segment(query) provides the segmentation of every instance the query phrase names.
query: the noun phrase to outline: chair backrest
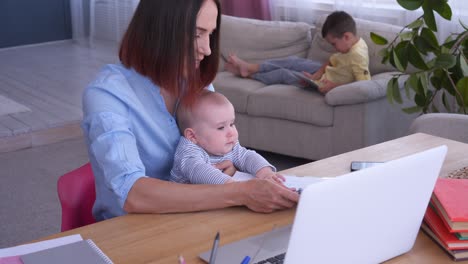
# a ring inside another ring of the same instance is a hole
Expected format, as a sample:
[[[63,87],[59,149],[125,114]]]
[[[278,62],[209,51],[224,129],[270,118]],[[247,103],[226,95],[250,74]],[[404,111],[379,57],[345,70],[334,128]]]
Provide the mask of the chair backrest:
[[[62,221],[61,232],[76,228],[96,222],[92,214],[92,209],[96,196],[95,191],[94,176],[89,162],[79,168],[65,174],[60,177],[57,183],[57,190],[62,209]]]

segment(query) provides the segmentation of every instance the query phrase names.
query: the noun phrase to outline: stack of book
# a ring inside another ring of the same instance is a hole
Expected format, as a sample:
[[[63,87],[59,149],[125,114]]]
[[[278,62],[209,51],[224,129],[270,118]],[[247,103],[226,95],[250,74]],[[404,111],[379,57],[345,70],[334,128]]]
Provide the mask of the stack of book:
[[[428,208],[425,214],[422,229],[450,255],[455,260],[468,260],[468,179],[439,178],[437,182]]]

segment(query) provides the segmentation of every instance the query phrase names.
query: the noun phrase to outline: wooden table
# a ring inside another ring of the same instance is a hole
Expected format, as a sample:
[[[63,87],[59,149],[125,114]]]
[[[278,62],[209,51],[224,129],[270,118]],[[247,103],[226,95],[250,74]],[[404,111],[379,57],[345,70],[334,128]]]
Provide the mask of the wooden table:
[[[271,230],[274,225],[281,226],[293,223],[295,209],[268,214],[254,213],[243,207],[237,207],[204,212],[155,215],[126,215],[44,238],[48,239],[73,234],[81,234],[85,239],[90,238],[116,263],[177,263],[177,256],[182,253],[188,264],[203,263],[198,257],[198,254],[211,248],[213,239],[218,230],[221,234],[221,245],[230,242],[238,240],[248,236]],[[441,145],[448,145],[448,153],[441,172],[441,177],[456,169],[468,166],[468,144],[462,143],[424,134],[416,134],[339,155],[283,171],[284,173],[305,176],[309,175],[325,177],[335,177],[349,172],[350,162],[354,160],[387,161]],[[385,263],[422,263],[427,264],[454,263],[425,233],[420,232],[412,250],[406,254],[390,260]]]

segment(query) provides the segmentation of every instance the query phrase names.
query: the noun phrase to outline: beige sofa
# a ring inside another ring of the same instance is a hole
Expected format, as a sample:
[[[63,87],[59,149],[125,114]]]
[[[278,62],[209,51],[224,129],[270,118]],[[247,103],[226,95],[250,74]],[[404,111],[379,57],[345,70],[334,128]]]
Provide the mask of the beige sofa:
[[[241,78],[223,70],[223,61],[214,83],[215,89],[227,96],[236,109],[236,121],[241,144],[247,147],[293,156],[316,160],[392,139],[405,135],[415,116],[406,114],[401,111],[401,106],[388,104],[386,97],[386,85],[391,75],[392,67],[380,64],[381,59],[377,54],[380,48],[371,43],[368,32],[373,31],[392,39],[401,28],[386,24],[357,20],[358,34],[365,39],[369,47],[372,80],[355,82],[337,87],[325,95],[288,85],[267,85],[252,79]],[[334,49],[321,37],[320,28],[324,18],[315,26],[297,22],[262,21],[228,16],[223,16],[221,31],[221,52],[225,56],[232,52],[249,61],[260,62],[266,59],[287,57],[292,55],[325,61]]]
[[[414,120],[410,127],[409,133],[416,133],[420,132],[425,133],[458,141],[465,143],[468,143],[468,115],[461,114],[447,113],[431,113],[429,114],[425,114],[420,116]]]

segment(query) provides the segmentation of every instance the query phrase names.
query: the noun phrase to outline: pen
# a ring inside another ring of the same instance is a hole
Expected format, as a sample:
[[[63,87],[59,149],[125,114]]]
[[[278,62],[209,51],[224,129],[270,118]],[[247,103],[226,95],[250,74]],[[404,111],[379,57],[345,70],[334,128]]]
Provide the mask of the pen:
[[[299,188],[295,191],[300,195],[302,193],[303,189],[304,188]]]
[[[218,246],[220,237],[219,230],[216,235],[214,240],[213,245],[210,256],[209,263],[210,264],[215,264],[216,259],[217,251]]]
[[[242,260],[241,264],[249,264],[250,260],[250,257],[248,256],[244,256],[246,257]]]
[[[179,255],[179,264],[185,264],[185,261],[182,255]]]

